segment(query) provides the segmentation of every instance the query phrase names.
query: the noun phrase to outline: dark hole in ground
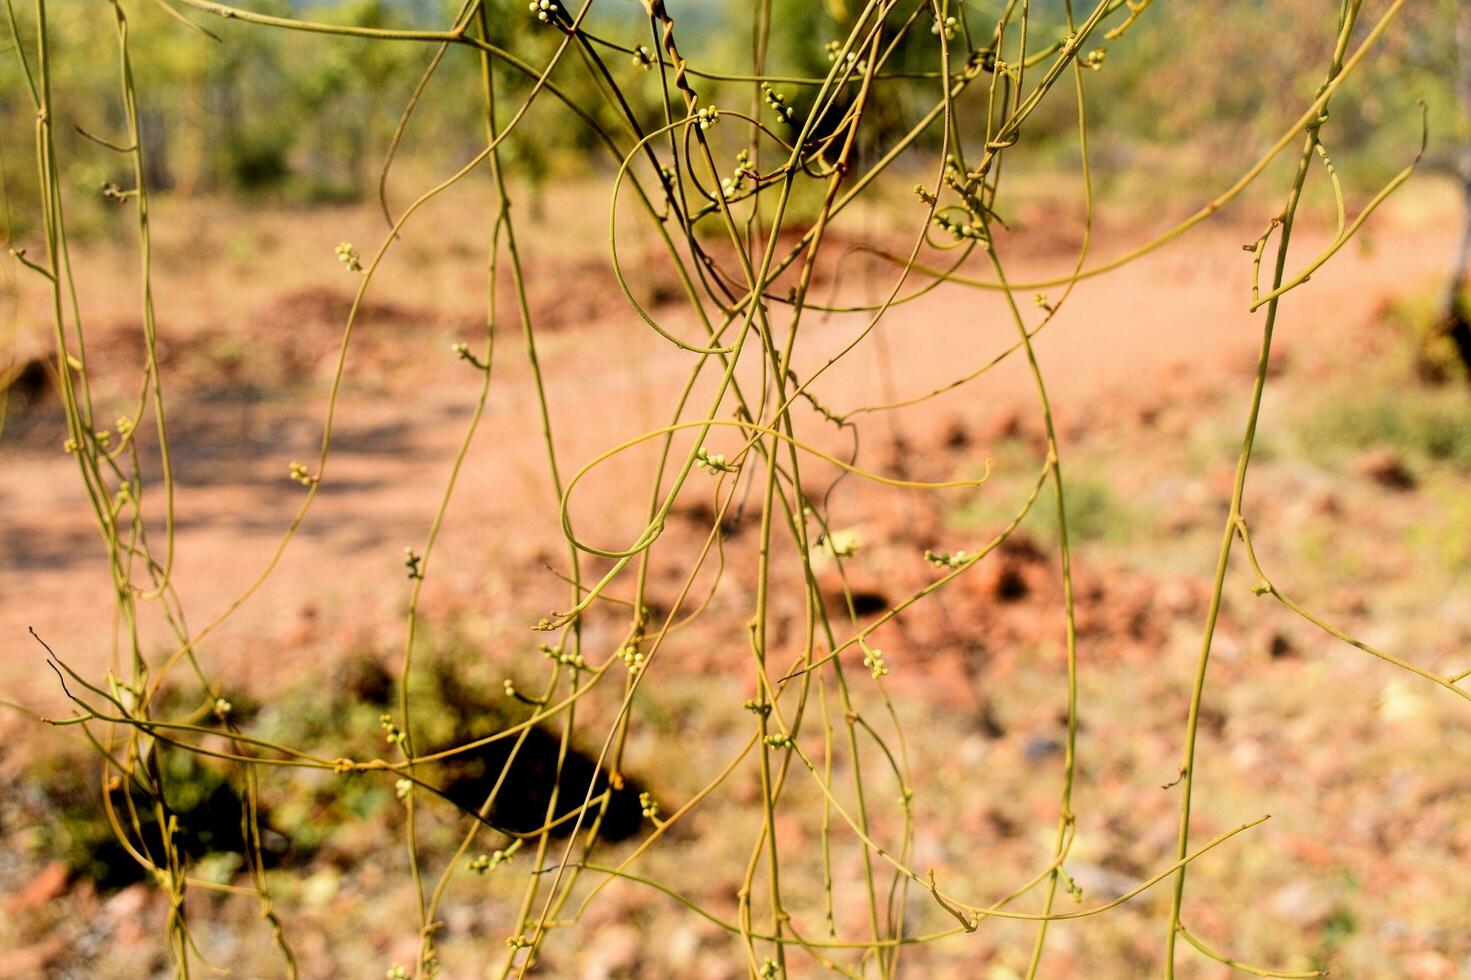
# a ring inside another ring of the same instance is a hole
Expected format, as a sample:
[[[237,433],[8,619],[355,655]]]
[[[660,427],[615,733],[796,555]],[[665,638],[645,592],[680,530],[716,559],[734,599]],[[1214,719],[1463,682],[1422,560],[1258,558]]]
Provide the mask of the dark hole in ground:
[[[14,407],[18,410],[23,410],[41,403],[52,394],[52,390],[48,370],[42,358],[33,357],[26,360],[10,378],[4,387],[7,396],[15,400]]]
[[[162,777],[165,819],[176,819],[174,843],[187,865],[215,852],[240,854],[245,845],[241,798],[223,772],[179,751],[163,754],[165,769]],[[67,861],[74,873],[91,879],[102,890],[118,889],[147,878],[148,872],[115,836],[96,792],[77,794],[75,784],[62,801],[60,821],[67,836]],[[134,783],[109,790],[111,804],[120,824],[127,829],[129,844],[158,864],[164,865],[163,841],[154,800]],[[261,819],[262,858],[268,867],[278,865],[289,850],[287,838],[268,827],[265,815]]]
[[[571,746],[558,771],[560,736],[539,727],[532,728],[511,762],[509,771],[489,816],[495,825],[517,833],[531,833],[543,827],[554,789],[557,797],[553,818],[567,817],[583,804],[591,782],[594,799],[608,788],[607,772],[595,766],[596,758]],[[505,739],[457,757],[443,787],[450,799],[468,811],[478,810],[493,787],[515,746],[515,739]],[[635,835],[644,821],[639,795],[645,788],[624,776],[621,788],[613,790],[599,829],[599,837],[611,841],[621,841]],[[570,834],[577,819],[571,816],[553,830],[554,837]],[[596,801],[583,818],[582,831],[589,829],[600,808]]]
[[[490,814],[492,823],[515,833],[533,833],[544,825],[554,790],[557,800],[552,819],[568,816],[583,804],[591,784],[594,800],[608,789],[610,779],[593,754],[574,744],[561,756],[559,728],[538,726],[528,730],[516,753]],[[115,890],[146,878],[147,872],[115,836],[102,805],[91,760],[58,756],[35,816],[52,829],[73,874],[90,878],[102,890]],[[297,866],[312,856],[343,819],[381,820],[400,805],[388,793],[365,795],[374,780],[355,776],[317,785],[293,783],[262,794],[259,824],[266,867]],[[162,751],[165,818],[177,818],[176,844],[187,866],[209,855],[240,854],[246,845],[237,776],[230,769],[181,749]],[[335,745],[363,713],[393,712],[397,699],[394,679],[374,657],[347,657],[334,672],[328,698],[304,691],[285,696],[296,728],[284,741],[307,746],[319,740]],[[500,732],[521,719],[508,712],[504,696],[460,679],[448,663],[425,669],[426,690],[414,692],[421,713],[450,719],[453,728],[423,747],[430,753]],[[477,812],[510,758],[517,739],[513,735],[422,768],[420,775],[465,811]],[[111,801],[131,845],[162,861],[162,842],[154,802],[139,787],[111,789]],[[637,834],[645,823],[640,796],[648,787],[626,776],[609,796],[599,829],[600,838],[618,842]],[[235,695],[233,717],[249,731],[261,708],[243,693]],[[365,758],[382,751],[382,742],[374,738],[357,745],[353,755]],[[573,816],[553,829],[554,836],[565,837],[577,822]],[[596,801],[581,822],[585,833],[602,807]],[[310,815],[304,824],[299,813],[303,796],[311,800]],[[163,714],[188,700],[169,696]],[[138,816],[138,831],[132,825],[128,799]]]
[[[1471,381],[1471,315],[1466,308],[1466,302],[1457,303],[1455,309],[1444,328],[1454,345],[1459,357],[1467,372],[1467,378]]]
[[[594,799],[609,788],[608,773],[597,765],[596,756],[571,743],[559,766],[560,734],[549,727],[531,727],[518,750],[514,735],[446,759],[436,781],[453,803],[473,813],[482,806],[509,759],[510,767],[490,813],[492,823],[516,833],[536,832],[545,822],[554,791],[557,798],[552,820],[573,814],[587,797],[590,783]],[[454,738],[440,749],[465,744],[517,722],[504,711],[505,698],[465,683],[446,665],[433,670],[436,697],[456,720]],[[612,790],[599,829],[599,836],[608,841],[621,841],[637,833],[644,820],[639,795],[647,788],[624,774],[620,787]],[[574,815],[553,829],[555,837],[570,834],[577,821]],[[582,821],[582,831],[588,830],[601,807],[595,802]]]
[[[996,581],[995,594],[998,600],[1004,602],[1014,602],[1026,597],[1029,591],[1028,585],[1020,570],[1008,564],[1001,571]]]
[[[43,357],[32,357],[13,365],[0,364],[0,425],[5,441],[13,448],[53,447],[66,437],[64,415],[61,403],[52,382],[52,368]]]
[[[678,504],[671,513],[675,516],[689,522],[698,532],[705,533],[716,522],[717,510],[710,500],[701,498]],[[742,511],[738,504],[726,508],[721,518],[721,531],[728,538],[735,538],[742,529]]]
[[[859,589],[854,588],[851,595],[854,612],[859,616],[873,615],[889,609],[890,603],[886,595],[875,590]]]

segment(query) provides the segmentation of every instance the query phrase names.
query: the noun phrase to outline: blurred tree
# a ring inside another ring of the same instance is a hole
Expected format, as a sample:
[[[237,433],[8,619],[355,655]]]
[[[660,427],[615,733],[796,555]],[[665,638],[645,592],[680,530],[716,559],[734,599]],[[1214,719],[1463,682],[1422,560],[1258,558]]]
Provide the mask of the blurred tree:
[[[150,187],[185,193],[272,193],[312,201],[369,193],[390,132],[431,49],[263,29],[188,13],[219,40],[182,25],[151,0],[122,0],[129,19]],[[1096,173],[1102,181],[1143,172],[1158,187],[1180,172],[1213,181],[1236,176],[1247,148],[1280,131],[1311,94],[1317,81],[1304,69],[1322,56],[1321,0],[1233,0],[1219,5],[1156,4],[1114,48],[1102,70],[1086,76]],[[1467,18],[1467,0],[1439,0],[1408,6],[1378,53],[1360,68],[1361,78],[1335,101],[1335,160],[1354,187],[1371,187],[1397,169],[1420,135],[1409,92],[1426,99],[1432,133],[1465,132],[1466,97],[1455,98],[1456,32],[1449,23]],[[102,136],[122,126],[113,26],[91,3],[51,1],[50,29],[54,49],[59,151],[67,188],[82,190],[79,207],[112,213],[93,193],[102,180],[125,180],[115,155],[74,135],[72,122]],[[479,64],[467,49],[448,53],[407,133],[398,159],[437,168],[475,153],[483,132],[471,100],[449,94],[476,90]],[[848,35],[858,6],[850,0],[769,0],[772,20],[788,26],[768,39],[767,66],[776,74],[822,76],[831,68],[825,44]],[[539,99],[534,139],[511,139],[505,151],[533,182],[604,163],[591,132],[553,99]],[[253,11],[365,26],[443,27],[459,5],[450,0],[250,0]],[[738,65],[749,58],[756,3],[680,0],[677,11],[689,58],[713,67]],[[872,103],[859,160],[873,157],[936,101],[937,79],[885,80]],[[522,0],[493,0],[493,39],[535,66],[547,63],[560,35],[539,29]],[[1027,151],[1039,166],[1072,165],[1075,106],[1058,98],[1028,120]],[[7,147],[28,145],[35,115],[12,49],[0,53],[0,139]],[[564,59],[553,80],[621,141],[631,135],[619,112],[602,103],[595,74],[580,54]],[[598,56],[626,85],[625,94],[645,127],[663,124],[657,77],[602,49]],[[629,43],[654,44],[638,3],[610,0],[592,9],[598,32]],[[924,68],[936,39],[924,11],[887,63],[894,72]],[[1029,47],[1052,42],[1067,29],[1063,0],[1033,0]],[[953,6],[976,45],[984,48],[1004,0],[972,0]],[[29,215],[36,192],[31,168],[10,166],[2,178],[15,215]],[[754,98],[751,84],[700,81],[704,100],[744,106]],[[531,84],[521,73],[503,65],[497,71],[497,97],[514,106]],[[1450,139],[1431,142],[1426,169],[1455,170]],[[816,88],[777,86],[799,115],[810,109]],[[27,49],[35,43],[29,5],[16,4],[17,26]],[[916,8],[900,5],[887,26],[896,31]],[[938,150],[941,133],[933,126],[922,144]],[[964,32],[951,41],[957,58],[965,51]],[[983,99],[986,86],[974,86],[962,99]]]
[[[1460,144],[1459,173],[1463,207],[1462,230],[1455,250],[1446,300],[1446,331],[1452,339],[1471,378],[1471,312],[1466,295],[1467,264],[1471,262],[1471,3],[1454,2],[1456,22],[1455,27],[1457,60],[1454,104],[1459,117],[1458,136]]]

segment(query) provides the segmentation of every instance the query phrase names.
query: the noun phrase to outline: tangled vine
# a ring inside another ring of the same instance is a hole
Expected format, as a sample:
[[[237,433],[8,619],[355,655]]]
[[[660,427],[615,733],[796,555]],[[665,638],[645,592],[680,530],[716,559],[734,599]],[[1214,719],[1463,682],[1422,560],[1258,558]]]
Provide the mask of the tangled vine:
[[[1357,648],[1469,701],[1464,674],[1444,677],[1350,637],[1288,596],[1257,560],[1243,503],[1278,311],[1412,173],[1418,156],[1351,217],[1327,148],[1331,103],[1408,3],[1395,0],[1367,24],[1359,0],[1340,0],[1320,86],[1292,123],[1236,182],[1177,225],[1108,262],[1090,260],[1089,75],[1128,55],[1129,30],[1150,14],[1151,0],[1100,0],[1089,9],[1065,2],[1066,24],[1043,23],[1028,0],[1007,0],[993,18],[950,0],[868,0],[847,18],[849,33],[828,43],[825,76],[779,75],[768,67],[772,6],[752,4],[752,61],[747,74],[715,71],[685,60],[686,31],[664,0],[641,0],[645,38],[603,37],[586,26],[592,3],[466,1],[443,30],[355,27],[275,16],[208,0],[157,0],[186,26],[207,32],[212,19],[422,48],[428,64],[402,116],[383,175],[448,49],[467,47],[480,62],[481,146],[457,169],[395,214],[381,194],[389,227],[375,248],[339,244],[336,256],[357,281],[323,414],[319,454],[282,467],[303,489],[294,517],[250,587],[201,625],[190,625],[176,587],[175,478],[153,300],[150,204],[125,2],[112,0],[124,132],[87,137],[130,163],[134,184],[109,193],[136,215],[141,321],[146,358],[133,409],[110,424],[95,411],[57,162],[52,79],[46,0],[34,0],[34,44],[26,44],[13,0],[5,0],[17,59],[34,104],[43,248],[13,256],[49,286],[69,452],[90,501],[115,585],[117,666],[102,679],[88,678],[47,649],[75,713],[49,723],[79,729],[99,752],[106,784],[131,787],[101,798],[117,838],[168,898],[167,942],[179,977],[198,962],[184,896],[198,887],[256,899],[289,976],[297,975],[289,922],[272,898],[261,845],[260,796],[264,776],[296,768],[391,782],[403,809],[403,844],[418,908],[419,956],[387,975],[429,977],[439,970],[439,906],[453,875],[520,874],[525,884],[506,938],[499,976],[526,976],[555,930],[570,930],[608,881],[636,881],[729,932],[752,977],[785,977],[798,960],[842,976],[897,976],[907,947],[982,929],[990,919],[1022,920],[1036,929],[1026,977],[1037,977],[1052,922],[1102,915],[1157,885],[1172,892],[1161,934],[1166,977],[1173,977],[1181,940],[1203,957],[1261,976],[1312,976],[1241,963],[1204,942],[1181,919],[1191,865],[1266,820],[1260,817],[1203,842],[1191,837],[1197,739],[1228,568],[1238,543],[1259,579],[1255,590]],[[1113,901],[1061,907],[1058,892],[1079,894],[1067,867],[1075,832],[1079,670],[1087,667],[1075,624],[1064,461],[1033,339],[1069,302],[1075,285],[1165,247],[1237,197],[1295,144],[1289,193],[1251,252],[1251,310],[1261,312],[1261,345],[1181,740],[1179,827],[1174,857]],[[338,757],[264,739],[238,720],[202,655],[213,635],[270,577],[333,477],[334,426],[359,310],[404,230],[428,201],[487,176],[495,191],[483,337],[451,351],[477,376],[477,398],[422,543],[404,552],[409,591],[396,707],[381,718],[387,749],[380,757]],[[916,864],[913,800],[926,787],[909,765],[898,706],[884,692],[891,664],[870,640],[877,629],[987,561],[1042,499],[1055,504],[1066,660],[1066,737],[1053,843],[1032,876],[1001,897],[976,895]],[[523,720],[450,747],[426,749],[411,693],[423,592],[463,465],[492,395],[497,338],[518,328],[525,342],[565,550],[566,603],[538,622],[546,668],[540,688],[505,692],[531,709]],[[531,309],[505,155],[541,100],[561,102],[607,158],[609,258],[624,299],[643,323],[688,360],[686,385],[668,394],[667,422],[572,469],[558,453]],[[860,616],[850,591],[840,612],[825,603],[812,562],[820,553],[841,572],[853,551],[832,528],[812,470],[923,492],[980,485],[986,478],[924,483],[860,466],[857,439],[866,416],[894,412],[973,383],[1005,358],[1026,360],[1046,441],[1034,481],[995,537],[913,556],[934,566],[933,581],[879,613]],[[613,860],[600,835],[643,687],[656,684],[669,637],[704,612],[699,573],[723,564],[726,515],[750,507],[759,521],[754,601],[746,628],[748,737],[702,789],[666,812],[651,794],[639,800],[648,832]],[[1017,339],[994,360],[918,397],[844,408],[821,397],[822,376],[864,342],[894,308],[940,289],[1002,293]],[[1085,230],[1071,272],[1036,282],[1013,278],[1000,211],[1006,167],[1042,104],[1072,100]],[[755,770],[759,815],[731,921],[638,871],[638,860],[727,780]],[[197,879],[177,844],[162,757],[196,752],[228,764],[243,788],[246,886]],[[596,737],[598,766],[611,778],[568,806],[553,793],[542,826],[528,832],[497,825],[494,813],[512,764],[534,728],[554,725],[561,755],[589,733],[576,708],[592,692],[612,689],[616,711]],[[840,306],[811,295],[834,219],[896,178],[899,160],[924,169],[902,228],[908,249],[863,245],[891,271],[873,302]],[[630,541],[609,543],[574,521],[572,502],[604,462],[651,442],[657,449],[642,529]],[[802,780],[821,795],[822,907],[793,905],[776,823]],[[640,302],[618,250],[632,210],[660,247],[698,332],[686,334]],[[510,746],[499,779],[478,807],[464,807],[433,780],[433,764],[499,741]],[[1300,266],[1288,263],[1295,218],[1309,179],[1328,179],[1337,203],[1337,231],[1325,251]],[[786,657],[772,639],[773,568],[790,544],[803,612],[800,649]],[[863,327],[811,371],[797,371],[803,322],[831,310],[860,315]],[[710,527],[697,554],[666,556],[660,539],[681,495],[713,494]],[[834,853],[846,850],[861,858],[868,921],[856,928],[834,913]],[[898,84],[926,96],[928,108],[901,133],[876,126],[873,111]],[[429,810],[459,811],[461,842],[448,859],[425,853],[420,823]],[[688,568],[674,603],[655,614],[647,596],[654,571],[675,557]],[[186,713],[160,711],[160,690],[175,672],[191,672],[204,696]],[[584,616],[597,605],[627,610],[617,643],[585,643]],[[175,634],[172,653],[150,656],[136,630],[143,607],[157,609]],[[504,18],[513,37],[557,38],[541,62],[494,41]],[[556,79],[583,71],[602,103],[588,106]],[[518,324],[498,316],[494,291],[508,272]],[[872,684],[883,711],[860,711],[852,689]],[[496,92],[513,81],[529,86],[507,115]],[[847,457],[820,448],[835,432],[853,438]],[[886,797],[873,791],[875,767],[902,790]],[[145,519],[145,468],[161,473]],[[898,52],[922,52],[927,69],[898,64]],[[793,204],[804,193],[818,198],[810,216]],[[910,893],[928,897],[918,923]]]

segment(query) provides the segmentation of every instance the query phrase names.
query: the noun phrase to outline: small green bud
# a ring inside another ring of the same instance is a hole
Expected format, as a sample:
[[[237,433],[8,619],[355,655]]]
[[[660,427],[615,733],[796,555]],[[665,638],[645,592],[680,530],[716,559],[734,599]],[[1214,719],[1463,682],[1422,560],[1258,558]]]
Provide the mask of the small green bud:
[[[876,648],[869,648],[865,647],[864,666],[870,670],[873,678],[877,679],[889,674],[889,669],[884,660],[884,655],[882,651]]]
[[[644,667],[646,660],[645,654],[639,650],[635,644],[627,644],[619,650],[619,655],[631,673],[636,673]]]
[[[350,272],[363,272],[360,255],[351,243],[344,241],[339,244],[334,251],[338,259]]]

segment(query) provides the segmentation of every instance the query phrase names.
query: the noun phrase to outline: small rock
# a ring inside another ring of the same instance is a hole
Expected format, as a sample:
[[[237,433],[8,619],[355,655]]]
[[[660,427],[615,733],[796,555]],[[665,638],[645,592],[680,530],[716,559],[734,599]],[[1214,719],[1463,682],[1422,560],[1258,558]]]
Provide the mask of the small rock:
[[[67,943],[62,936],[53,936],[35,945],[5,950],[0,956],[0,969],[6,977],[14,977],[50,975],[47,967],[67,952]]]
[[[1221,661],[1233,661],[1239,660],[1241,653],[1241,643],[1232,632],[1224,628],[1218,628],[1212,640],[1211,648],[1214,656]]]
[[[1385,721],[1393,723],[1411,723],[1423,719],[1428,705],[1426,699],[1414,690],[1406,680],[1399,678],[1393,678],[1387,683],[1381,694],[1378,705],[1379,714]]]
[[[1305,494],[1304,503],[1307,513],[1313,516],[1323,518],[1337,518],[1343,516],[1343,507],[1337,495],[1330,488],[1322,487]]]
[[[1369,609],[1369,604],[1363,592],[1350,587],[1344,587],[1334,593],[1330,600],[1332,608],[1345,615],[1361,615],[1367,613]]]
[[[102,918],[111,928],[113,938],[119,945],[130,946],[143,942],[148,928],[144,920],[149,893],[148,887],[140,883],[128,886],[107,900],[103,907]]]
[[[1251,772],[1257,770],[1261,766],[1264,754],[1260,743],[1253,739],[1246,739],[1236,743],[1230,751],[1230,759],[1237,769],[1244,772]]]
[[[317,639],[320,633],[321,617],[319,610],[314,603],[306,602],[298,609],[295,619],[281,634],[281,643],[290,648],[300,647],[310,643]]]
[[[1286,885],[1274,892],[1268,900],[1267,907],[1271,914],[1296,925],[1306,927],[1316,926],[1327,920],[1333,910],[1328,898],[1313,881],[1300,880]]]
[[[1174,507],[1167,512],[1163,518],[1162,530],[1172,535],[1180,535],[1196,527],[1200,522],[1200,515],[1193,506],[1187,504]]]
[[[1457,971],[1455,964],[1445,954],[1431,950],[1424,950],[1407,955],[1404,960],[1404,965],[1407,975],[1415,980],[1445,980],[1456,975]]]
[[[666,943],[664,951],[668,966],[679,972],[688,971],[694,963],[700,948],[699,934],[692,928],[687,925],[676,928]]]
[[[1067,870],[1078,886],[1082,888],[1085,896],[1096,901],[1112,901],[1125,895],[1137,885],[1137,881],[1132,876],[1098,865],[1085,862],[1070,862],[1067,866]]]
[[[322,907],[327,905],[337,896],[341,881],[341,873],[335,868],[328,867],[321,870],[307,878],[301,885],[301,899],[304,904],[313,907]]]
[[[600,980],[620,974],[630,974],[639,959],[640,936],[636,928],[626,923],[614,923],[602,928],[593,936],[582,957],[583,963],[581,977],[585,980]]]
[[[693,975],[699,980],[734,980],[738,977],[746,975],[727,957],[722,955],[712,955],[705,958],[700,964],[697,973]]]
[[[56,861],[47,865],[22,889],[6,901],[6,909],[11,912],[40,909],[64,891],[68,878],[68,871],[64,862]]]
[[[1023,755],[1030,761],[1039,761],[1062,752],[1063,747],[1061,742],[1054,738],[1046,736],[1036,735],[1029,737],[1023,748]]]
[[[1162,609],[1173,616],[1183,616],[1193,614],[1199,606],[1195,589],[1189,579],[1175,579],[1159,584],[1156,595],[1157,602]]]

